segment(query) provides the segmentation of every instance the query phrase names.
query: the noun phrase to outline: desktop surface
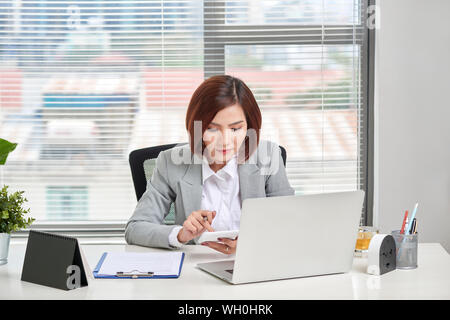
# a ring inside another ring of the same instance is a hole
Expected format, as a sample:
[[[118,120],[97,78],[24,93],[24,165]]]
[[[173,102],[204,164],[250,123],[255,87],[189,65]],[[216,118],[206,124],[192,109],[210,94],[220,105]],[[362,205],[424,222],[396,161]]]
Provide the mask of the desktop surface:
[[[198,300],[233,300],[262,299],[273,300],[284,299],[288,300],[295,299],[450,299],[450,254],[438,243],[419,243],[418,268],[413,270],[396,270],[380,276],[366,274],[367,258],[354,257],[352,271],[348,273],[236,285],[229,284],[197,268],[197,263],[233,259],[204,246],[198,245],[183,246],[186,255],[180,277],[176,279],[90,279],[89,286],[69,291],[65,291],[21,281],[21,275],[26,247],[26,239],[12,239],[9,252],[8,263],[0,267],[0,300],[13,299],[100,299]],[[135,252],[166,251],[166,250],[127,245],[120,240],[110,244],[108,240],[98,243],[89,243],[80,239],[81,246],[91,270],[94,269],[103,252]]]

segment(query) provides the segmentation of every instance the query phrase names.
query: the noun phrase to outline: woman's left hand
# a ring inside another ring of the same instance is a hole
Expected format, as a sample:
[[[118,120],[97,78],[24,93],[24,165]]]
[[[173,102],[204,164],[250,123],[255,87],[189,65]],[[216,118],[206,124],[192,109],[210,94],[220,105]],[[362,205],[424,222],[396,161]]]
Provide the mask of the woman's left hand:
[[[236,251],[237,241],[238,239],[237,236],[235,240],[225,238],[221,238],[217,239],[221,242],[215,242],[211,241],[202,243],[202,244],[220,252],[226,254],[234,254]]]

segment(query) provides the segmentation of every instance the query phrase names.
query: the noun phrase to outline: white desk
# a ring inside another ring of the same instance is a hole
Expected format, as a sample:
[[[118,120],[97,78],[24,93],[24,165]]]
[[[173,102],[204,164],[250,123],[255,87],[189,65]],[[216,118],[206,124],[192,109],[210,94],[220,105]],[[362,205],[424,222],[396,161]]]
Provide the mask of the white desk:
[[[366,275],[367,259],[355,258],[351,273],[238,285],[231,285],[196,268],[196,263],[227,259],[224,255],[204,246],[186,246],[184,250],[186,255],[181,275],[178,279],[95,279],[90,281],[89,286],[69,291],[60,290],[20,281],[26,246],[26,239],[13,239],[11,243],[8,264],[0,266],[0,300],[9,299],[166,299],[180,299],[185,300],[200,299],[243,299],[266,299],[270,300],[285,299],[450,299],[450,256],[440,244],[431,243],[419,244],[418,261],[419,268],[412,270],[396,270],[381,276]],[[106,251],[134,251],[139,252],[157,249],[119,244],[84,244],[81,239],[81,246],[92,270],[95,267],[102,253]]]

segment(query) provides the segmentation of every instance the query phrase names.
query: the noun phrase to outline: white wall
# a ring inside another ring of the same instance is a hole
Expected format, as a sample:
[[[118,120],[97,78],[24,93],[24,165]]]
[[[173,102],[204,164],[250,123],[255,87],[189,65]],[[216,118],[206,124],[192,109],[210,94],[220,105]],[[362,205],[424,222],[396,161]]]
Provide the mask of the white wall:
[[[450,0],[378,0],[380,23],[376,38],[376,49],[375,154],[375,223],[383,234],[400,228],[404,211],[407,209],[411,212],[416,201],[420,202],[417,213],[419,237],[419,242],[439,242],[450,253],[450,23]]]

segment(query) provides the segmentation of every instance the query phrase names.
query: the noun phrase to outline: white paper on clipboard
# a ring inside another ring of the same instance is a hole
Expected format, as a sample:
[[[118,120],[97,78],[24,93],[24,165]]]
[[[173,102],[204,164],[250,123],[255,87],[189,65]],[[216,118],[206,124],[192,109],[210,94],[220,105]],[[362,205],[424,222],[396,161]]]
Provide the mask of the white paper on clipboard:
[[[151,272],[156,276],[165,276],[178,275],[182,258],[182,252],[148,252],[144,253],[132,252],[108,252],[105,259],[102,264],[98,273],[100,275],[104,275],[115,276],[118,272],[131,273],[136,272],[138,273]]]

